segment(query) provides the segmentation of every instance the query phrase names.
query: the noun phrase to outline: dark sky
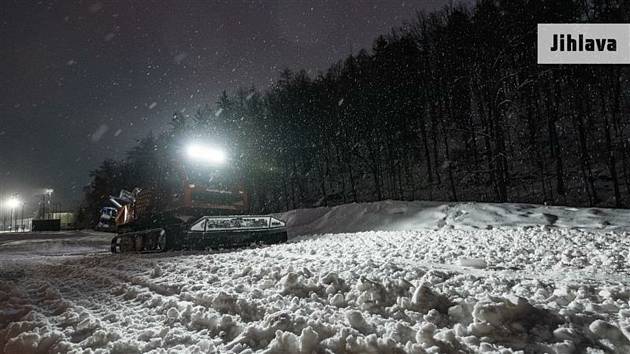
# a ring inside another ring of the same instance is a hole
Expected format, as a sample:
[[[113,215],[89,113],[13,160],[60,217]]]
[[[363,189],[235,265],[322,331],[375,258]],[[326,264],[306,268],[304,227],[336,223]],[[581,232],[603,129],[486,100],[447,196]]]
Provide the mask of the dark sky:
[[[375,37],[413,18],[417,10],[430,11],[444,6],[449,0],[366,1],[354,0],[218,1],[150,0],[69,1],[2,0],[1,5],[0,39],[3,45],[0,60],[0,199],[16,191],[27,199],[45,187],[55,188],[55,198],[68,206],[81,199],[81,188],[89,182],[88,173],[106,158],[122,158],[126,150],[149,132],[160,132],[174,111],[194,112],[200,104],[214,103],[220,91],[252,86],[267,88],[284,68],[305,69],[315,73],[361,48],[369,48]]]

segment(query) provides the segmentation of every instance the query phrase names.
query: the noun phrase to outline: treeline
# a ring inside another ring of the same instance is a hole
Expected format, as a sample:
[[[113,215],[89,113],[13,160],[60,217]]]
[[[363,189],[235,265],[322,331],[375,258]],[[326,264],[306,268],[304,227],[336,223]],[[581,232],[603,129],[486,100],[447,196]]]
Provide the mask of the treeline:
[[[223,94],[216,105],[201,110],[189,117],[177,113],[168,133],[143,140],[125,161],[109,161],[93,173],[93,181],[86,192],[86,208],[95,207],[104,193],[113,193],[117,187],[145,184],[168,176],[169,153],[183,137],[208,136],[220,137],[242,170],[252,201],[252,212],[268,212],[303,207],[385,199],[520,202],[628,207],[630,200],[629,112],[628,65],[536,65],[536,23],[606,22],[617,23],[630,21],[630,4],[625,1],[545,0],[510,1],[492,0],[469,6],[450,7],[434,14],[420,14],[410,23],[376,39],[371,51],[361,50],[313,78],[304,72],[284,71],[274,86],[265,92],[242,88],[233,94]],[[158,165],[162,172],[155,176]]]

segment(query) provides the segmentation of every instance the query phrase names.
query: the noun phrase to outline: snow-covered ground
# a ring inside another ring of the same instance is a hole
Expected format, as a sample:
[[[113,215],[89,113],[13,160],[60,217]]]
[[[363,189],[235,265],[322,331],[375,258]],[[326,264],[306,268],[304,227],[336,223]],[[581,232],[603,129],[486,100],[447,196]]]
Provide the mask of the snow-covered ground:
[[[56,240],[17,243],[0,241],[0,353],[77,352],[132,353],[136,352],[335,353],[612,353],[630,353],[630,210],[580,209],[509,204],[453,204],[410,202],[382,202],[295,211],[283,214],[294,237],[289,244],[221,252],[175,252],[137,256],[97,254],[100,234],[73,244],[68,241],[51,256],[21,257],[31,245],[42,243],[52,249]],[[77,255],[76,248],[87,247],[87,255]]]
[[[73,255],[83,255],[93,253],[99,253],[108,252],[113,234],[109,233],[89,231],[62,231],[60,232],[41,232],[43,233],[32,232],[0,233],[0,265],[9,260],[22,260],[26,258],[35,258],[39,259],[43,256],[52,256],[59,257]]]

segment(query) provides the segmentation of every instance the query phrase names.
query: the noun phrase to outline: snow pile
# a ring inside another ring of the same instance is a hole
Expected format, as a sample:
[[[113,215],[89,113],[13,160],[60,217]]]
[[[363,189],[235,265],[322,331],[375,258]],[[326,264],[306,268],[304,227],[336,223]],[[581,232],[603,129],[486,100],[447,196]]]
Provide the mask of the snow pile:
[[[630,210],[621,209],[579,208],[556,206],[546,206],[525,204],[461,203],[427,202],[419,201],[410,202],[390,201],[348,204],[332,207],[323,207],[311,209],[297,209],[276,215],[287,222],[290,237],[313,234],[376,231],[434,230],[442,228],[449,228],[470,230],[483,229],[543,226],[541,225],[586,229],[630,231]]]
[[[629,353],[630,345],[630,239],[621,220],[622,211],[605,211],[581,226],[609,222],[605,227],[553,227],[513,221],[512,227],[482,227],[485,222],[463,222],[452,228],[455,213],[443,209],[445,225],[431,229],[326,234],[299,238],[290,243],[266,247],[207,253],[181,253],[32,258],[4,262],[0,268],[0,353],[83,352],[138,353],[142,352],[243,353],[556,353]],[[410,207],[392,214],[388,225],[412,224],[422,218]],[[324,219],[335,220],[340,217],[318,211],[302,218],[311,227]],[[556,212],[556,222],[570,223],[571,216],[592,211]],[[512,215],[523,213],[523,209],[511,210],[505,205],[497,205],[492,210],[506,209]],[[346,224],[356,228],[362,222],[350,218]],[[461,205],[472,210],[487,210],[484,206]],[[419,213],[437,213],[439,206]]]

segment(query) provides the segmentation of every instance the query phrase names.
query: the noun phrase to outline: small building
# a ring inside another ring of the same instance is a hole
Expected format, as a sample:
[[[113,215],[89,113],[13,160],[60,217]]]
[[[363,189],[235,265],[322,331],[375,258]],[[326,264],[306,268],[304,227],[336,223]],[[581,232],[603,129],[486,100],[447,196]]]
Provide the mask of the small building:
[[[49,231],[70,230],[76,228],[76,222],[75,214],[71,212],[55,212],[46,214],[46,218],[42,219],[36,219],[32,220],[31,225],[31,231]]]
[[[50,213],[49,216],[50,219],[56,219],[60,220],[60,226],[61,230],[66,230],[76,228],[76,217],[74,212],[57,212],[53,213]]]

